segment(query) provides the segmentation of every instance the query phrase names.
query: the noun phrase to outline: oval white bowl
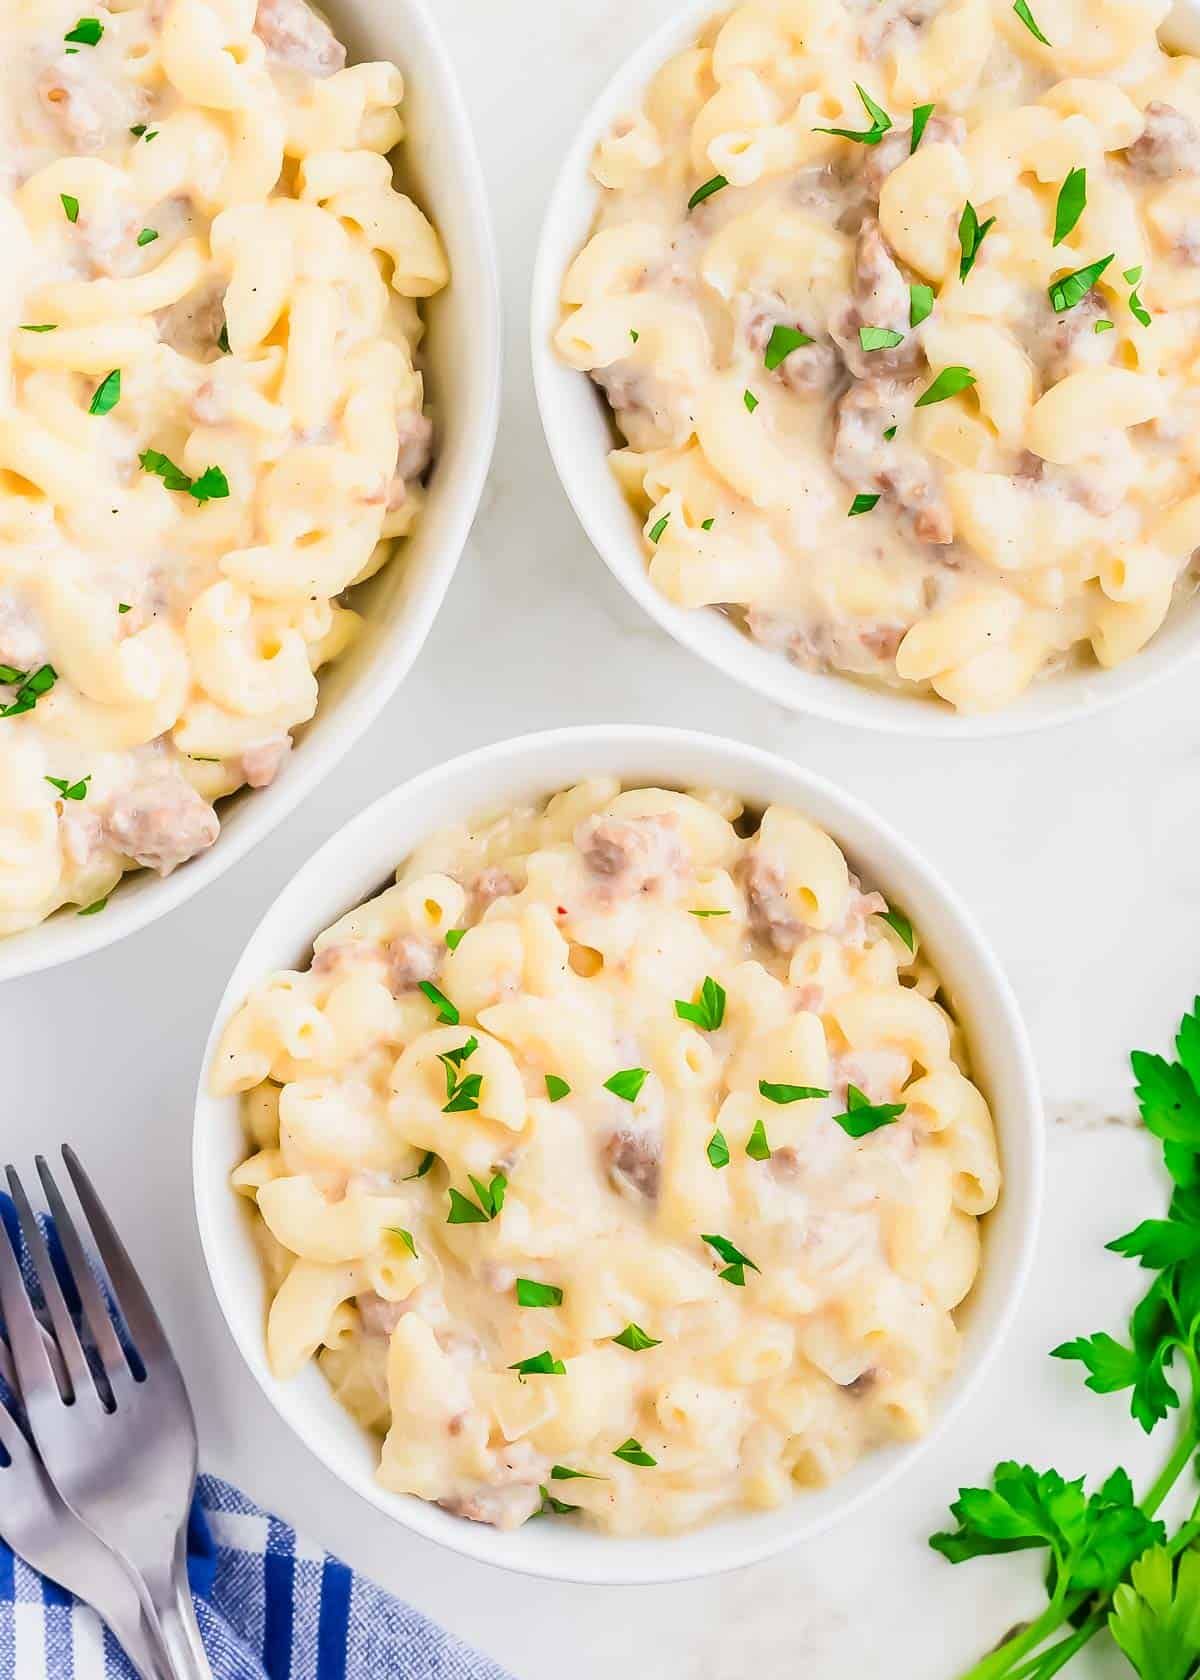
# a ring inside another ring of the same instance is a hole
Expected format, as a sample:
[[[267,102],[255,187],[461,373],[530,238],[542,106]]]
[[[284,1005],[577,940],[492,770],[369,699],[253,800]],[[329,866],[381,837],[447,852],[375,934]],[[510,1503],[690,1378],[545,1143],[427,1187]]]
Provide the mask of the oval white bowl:
[[[324,0],[324,9],[348,47],[351,62],[389,58],[404,72],[406,137],[400,152],[400,174],[440,231],[453,270],[450,288],[423,306],[429,330],[422,346],[430,400],[438,428],[438,451],[422,516],[390,565],[355,593],[354,605],[366,618],[365,630],[346,656],[322,673],[320,706],[313,721],[297,733],[296,748],[275,784],[258,791],[245,790],[220,805],[222,832],[216,845],[163,880],[145,871],[127,876],[102,914],[81,918],[69,909],[25,932],[0,941],[0,982],[62,963],[102,948],[143,927],[194,895],[235,863],[284,818],[346,754],[388,701],[418,656],[451,580],[475,515],[492,454],[498,420],[500,380],[500,305],[488,201],[471,128],[450,60],[422,1]]]
[[[1105,708],[1200,654],[1200,604],[1180,604],[1146,649],[1112,671],[1087,666],[1039,681],[1013,705],[995,714],[960,716],[945,702],[909,693],[874,688],[837,674],[804,671],[762,647],[714,609],[684,609],[667,600],[650,582],[641,524],[624,497],[606,461],[615,436],[607,403],[591,378],[564,365],[555,354],[551,339],[561,320],[560,292],[564,274],[592,230],[598,191],[588,169],[594,148],[616,117],[639,108],[646,85],[670,56],[693,43],[702,24],[728,8],[719,0],[690,0],[621,67],[588,113],[566,153],[545,214],[532,282],[531,345],[534,378],[543,427],[560,480],[593,546],[625,589],[669,635],[732,679],[791,709],[862,728],[932,737],[971,738],[1010,734],[1064,723]],[[1200,0],[1181,0],[1163,38],[1182,48],[1200,48]]]
[[[529,1574],[591,1583],[630,1584],[683,1579],[748,1564],[817,1534],[903,1474],[965,1402],[992,1360],[1012,1320],[1031,1261],[1042,1192],[1043,1123],[1035,1071],[1023,1023],[1003,972],[963,906],[912,848],[857,800],[787,761],[746,745],[690,732],[655,728],[596,726],[538,734],[490,746],[429,771],[382,798],[326,844],[290,882],[252,935],[222,999],[206,1051],[194,1135],[195,1194],[204,1252],[222,1311],[251,1373],[282,1418],[332,1473],[399,1524],[473,1558]],[[971,1043],[975,1074],[993,1106],[1006,1180],[1000,1207],[984,1222],[984,1260],[979,1281],[962,1316],[964,1357],[938,1403],[934,1428],[922,1442],[893,1446],[864,1459],[834,1487],[800,1494],[782,1510],[738,1516],[680,1536],[619,1539],[544,1520],[506,1534],[453,1516],[416,1498],[389,1493],[375,1480],[380,1445],[343,1410],[315,1364],[291,1383],[277,1381],[266,1362],[264,1329],[269,1298],[252,1236],[249,1205],[229,1187],[229,1175],[246,1154],[238,1099],[211,1096],[206,1077],[221,1033],[254,984],[273,971],[307,965],[314,938],[344,912],[383,888],[417,842],[444,825],[551,792],[595,774],[614,774],[631,783],[726,788],[755,806],[781,800],[798,807],[833,835],[863,879],[903,906],[919,929]]]

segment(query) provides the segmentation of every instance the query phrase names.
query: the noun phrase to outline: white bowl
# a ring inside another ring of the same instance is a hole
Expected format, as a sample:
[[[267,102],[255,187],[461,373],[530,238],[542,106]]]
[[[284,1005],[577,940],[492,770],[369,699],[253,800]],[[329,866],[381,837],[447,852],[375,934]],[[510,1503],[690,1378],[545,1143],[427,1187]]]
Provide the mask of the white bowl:
[[[909,845],[855,799],[781,758],[742,744],[685,731],[616,726],[566,729],[490,746],[428,771],[379,800],[324,846],[287,886],[253,934],[223,997],[207,1050],[197,1102],[194,1148],[195,1193],[203,1248],[220,1305],[250,1372],[285,1421],[332,1473],[399,1524],[473,1558],[538,1576],[595,1583],[662,1582],[746,1565],[818,1533],[907,1471],[980,1381],[1012,1320],[1032,1257],[1042,1190],[1043,1124],[1034,1064],[1016,1003],[997,961],[961,904]],[[238,1100],[209,1095],[206,1078],[221,1033],[254,984],[272,971],[307,965],[315,935],[388,883],[400,862],[432,831],[486,811],[551,793],[583,777],[612,773],[632,784],[724,787],[756,806],[780,800],[798,807],[833,835],[866,881],[903,906],[921,932],[971,1043],[975,1075],[993,1107],[1005,1175],[1003,1199],[983,1225],[984,1257],[979,1281],[962,1313],[962,1362],[937,1404],[935,1429],[923,1442],[893,1446],[866,1458],[834,1487],[800,1494],[783,1509],[731,1518],[670,1538],[618,1539],[546,1520],[504,1533],[457,1518],[424,1501],[384,1490],[375,1479],[380,1445],[341,1407],[315,1364],[287,1384],[274,1378],[266,1362],[264,1329],[269,1298],[254,1242],[249,1205],[229,1188],[229,1175],[246,1154]]]
[[[401,544],[393,562],[353,596],[366,621],[364,632],[344,658],[322,672],[320,704],[314,721],[297,732],[296,748],[276,783],[260,791],[245,790],[219,806],[223,830],[216,845],[163,880],[145,871],[127,876],[100,915],[81,918],[69,908],[27,932],[0,940],[0,982],[74,959],[125,937],[187,900],[232,865],[282,820],[344,756],[394,693],[418,656],[454,573],[477,509],[495,441],[500,391],[500,306],[488,202],[473,135],[452,65],[422,0],[324,0],[323,8],[349,49],[350,61],[389,58],[404,72],[406,138],[400,150],[400,175],[432,218],[446,246],[452,273],[450,287],[423,306],[428,326],[422,352],[439,441],[426,504],[411,537]]]
[[[837,674],[804,671],[761,646],[714,609],[686,609],[671,602],[650,583],[641,524],[624,497],[606,461],[616,436],[607,403],[591,378],[559,361],[551,339],[561,320],[560,294],[563,276],[592,229],[599,193],[588,169],[594,149],[615,118],[639,107],[646,86],[669,57],[693,43],[703,25],[729,7],[718,0],[690,0],[620,68],[584,119],[567,152],[546,210],[532,283],[531,330],[533,372],[544,430],[561,482],[593,546],[625,589],[669,635],[736,681],[789,708],[855,726],[896,733],[967,738],[1000,735],[1060,724],[1102,709],[1172,671],[1200,652],[1199,607],[1181,603],[1146,649],[1113,671],[1084,666],[1038,681],[1016,703],[995,714],[961,716],[939,699],[869,686]],[[1200,48],[1200,0],[1181,0],[1163,37],[1179,47]]]

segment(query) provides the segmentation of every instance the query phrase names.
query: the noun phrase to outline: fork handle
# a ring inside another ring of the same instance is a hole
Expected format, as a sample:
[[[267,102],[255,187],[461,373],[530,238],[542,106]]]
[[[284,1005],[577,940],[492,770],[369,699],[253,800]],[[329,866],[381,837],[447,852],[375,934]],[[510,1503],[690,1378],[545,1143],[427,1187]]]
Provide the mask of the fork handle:
[[[147,1627],[156,1648],[156,1665],[154,1680],[213,1680],[212,1671],[205,1653],[193,1606],[186,1568],[186,1535],[180,1534],[168,1579],[153,1581],[142,1579],[150,1604],[143,1603],[143,1624]]]

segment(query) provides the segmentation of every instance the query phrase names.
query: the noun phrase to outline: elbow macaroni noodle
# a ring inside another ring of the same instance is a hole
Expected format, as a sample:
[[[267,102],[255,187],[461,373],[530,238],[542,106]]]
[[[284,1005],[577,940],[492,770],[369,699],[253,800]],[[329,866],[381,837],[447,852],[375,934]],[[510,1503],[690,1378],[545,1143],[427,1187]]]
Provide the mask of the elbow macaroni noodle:
[[[438,237],[414,202],[394,188],[386,154],[402,139],[400,71],[384,62],[345,67],[345,52],[318,15],[298,0],[119,0],[81,10],[76,0],[0,0],[5,59],[0,81],[0,224],[6,252],[0,282],[0,936],[38,922],[63,903],[92,907],[135,865],[167,871],[216,839],[215,801],[243,786],[268,783],[318,703],[317,669],[347,647],[359,622],[343,592],[381,567],[419,512],[431,434],[416,355],[422,332],[418,303],[448,283]]]
[[[380,1480],[472,1519],[512,1527],[557,1500],[609,1532],[673,1531],[736,1509],[776,1506],[797,1488],[829,1482],[878,1444],[919,1435],[957,1355],[956,1313],[979,1265],[978,1220],[996,1204],[1001,1180],[990,1115],[916,937],[878,894],[862,891],[835,842],[798,812],[771,806],[756,825],[730,797],[635,788],[597,777],[533,806],[434,835],[405,862],[392,886],[318,937],[310,969],[267,978],[228,1024],[210,1074],[217,1093],[244,1093],[248,1156],[232,1182],[253,1204],[271,1298],[266,1335],[273,1371],[288,1379],[316,1356],[342,1404],[382,1438]],[[867,1103],[875,1129],[847,1129]]]
[[[674,603],[729,612],[754,639],[804,666],[937,695],[966,712],[1006,706],[1036,678],[1089,655],[1107,668],[1138,652],[1194,582],[1200,402],[1200,60],[1166,54],[1155,39],[1167,0],[1037,0],[1032,9],[1045,46],[1005,0],[748,0],[716,19],[651,81],[641,110],[620,119],[597,148],[592,171],[602,189],[595,231],[564,279],[557,352],[603,386],[626,442],[611,462],[643,524],[652,582]],[[1104,270],[1059,308],[1051,284],[1109,258]],[[949,368],[973,380],[947,395],[930,387]],[[1083,208],[1065,229],[1058,214],[1078,193]]]

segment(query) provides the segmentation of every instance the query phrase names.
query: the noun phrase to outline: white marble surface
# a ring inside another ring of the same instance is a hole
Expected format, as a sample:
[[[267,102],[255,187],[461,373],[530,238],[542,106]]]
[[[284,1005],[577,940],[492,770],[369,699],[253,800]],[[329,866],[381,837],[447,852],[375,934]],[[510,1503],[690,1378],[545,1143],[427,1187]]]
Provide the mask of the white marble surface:
[[[1166,1450],[1143,1442],[1118,1401],[1096,1399],[1044,1351],[1067,1335],[1117,1324],[1137,1274],[1101,1250],[1104,1240],[1159,1208],[1162,1191],[1146,1141],[1133,1130],[1126,1049],[1162,1047],[1200,980],[1200,962],[1187,935],[1200,903],[1200,732],[1186,675],[1094,722],[1049,735],[958,747],[861,736],[789,716],[743,692],[667,642],[626,599],[589,549],[551,473],[527,373],[526,296],[539,215],[560,148],[584,106],[639,35],[670,11],[670,0],[564,0],[558,5],[441,0],[436,8],[459,67],[491,185],[507,307],[507,384],[499,448],[483,511],[444,612],[412,677],[365,741],[283,829],[199,900],[119,948],[0,992],[4,1155],[19,1162],[67,1136],[81,1148],[148,1271],[186,1369],[202,1422],[204,1460],[529,1680],[605,1680],[618,1667],[645,1680],[868,1676],[948,1680],[1039,1600],[1034,1567],[1013,1559],[952,1570],[925,1548],[958,1484],[984,1475],[998,1457],[1026,1456],[1073,1474],[1124,1460],[1135,1474]],[[646,719],[723,731],[788,753],[871,799],[931,856],[974,908],[1005,962],[1030,1019],[1052,1126],[1049,1202],[1040,1260],[1022,1320],[992,1386],[904,1485],[820,1543],[720,1581],[650,1589],[586,1589],[529,1582],[464,1562],[391,1526],[338,1485],[285,1434],[239,1362],[207,1285],[191,1213],[188,1137],[199,1049],[244,934],[291,870],[366,801],[427,764],[482,742],[550,723]],[[1123,1671],[1111,1654],[1077,1664],[1080,1680]]]

